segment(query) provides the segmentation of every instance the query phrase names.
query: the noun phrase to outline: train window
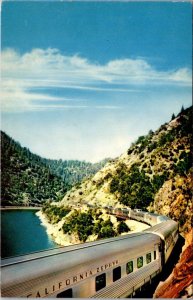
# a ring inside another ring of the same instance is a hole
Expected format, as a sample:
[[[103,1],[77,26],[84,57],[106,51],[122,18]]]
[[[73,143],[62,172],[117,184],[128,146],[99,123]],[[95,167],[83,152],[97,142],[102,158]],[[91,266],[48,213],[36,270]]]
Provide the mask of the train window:
[[[126,266],[126,273],[128,274],[132,272],[133,272],[133,261],[131,261],[127,263]]]
[[[116,267],[118,268],[113,269],[113,282],[121,278],[121,267]]]
[[[147,253],[149,254],[146,254],[146,262],[147,264],[151,262],[151,253]]]
[[[156,251],[154,251],[154,260],[156,260]]]
[[[95,284],[96,290],[97,291],[98,291],[106,286],[106,274],[104,273],[98,276],[96,276]]]
[[[137,259],[137,268],[141,268],[143,265],[143,257],[142,256],[138,258]]]
[[[73,298],[72,293],[72,289],[67,289],[69,290],[66,290],[58,294],[57,294],[56,298]]]

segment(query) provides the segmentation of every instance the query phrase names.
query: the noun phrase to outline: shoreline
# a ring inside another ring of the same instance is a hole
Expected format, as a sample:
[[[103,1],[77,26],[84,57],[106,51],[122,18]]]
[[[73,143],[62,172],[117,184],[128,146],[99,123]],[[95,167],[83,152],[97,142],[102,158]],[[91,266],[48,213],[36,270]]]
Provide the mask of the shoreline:
[[[2,206],[1,205],[0,210],[41,210],[42,207],[32,207],[28,206],[30,207],[18,206]]]
[[[64,234],[61,230],[62,227],[64,223],[64,220],[62,220],[55,224],[50,224],[47,219],[45,215],[41,212],[43,211],[38,211],[37,213],[36,211],[36,216],[40,219],[41,225],[44,226],[45,229],[47,233],[57,245],[62,246],[69,246],[77,244],[80,244],[80,241],[74,235]]]
[[[64,223],[64,219],[55,224],[50,224],[47,219],[45,215],[41,212],[43,211],[38,211],[36,214],[39,218],[42,226],[44,226],[47,233],[51,237],[54,242],[60,246],[68,246],[83,243],[79,241],[78,237],[73,234],[72,235],[66,234],[63,233],[61,229]],[[136,233],[136,232],[140,232],[150,227],[149,225],[133,220],[126,220],[126,224],[128,225],[131,230],[132,231],[130,231],[121,235]],[[95,241],[94,236],[90,236],[89,240],[86,241]]]

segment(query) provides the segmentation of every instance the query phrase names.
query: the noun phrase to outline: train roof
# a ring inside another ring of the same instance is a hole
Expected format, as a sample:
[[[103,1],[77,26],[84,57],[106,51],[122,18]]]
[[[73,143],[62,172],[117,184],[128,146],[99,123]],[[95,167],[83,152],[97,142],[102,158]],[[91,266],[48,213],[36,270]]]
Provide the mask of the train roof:
[[[171,234],[174,230],[174,229],[178,229],[178,223],[172,220],[169,220],[165,221],[154,226],[143,231],[146,232],[150,232],[158,235],[163,239],[164,239]]]
[[[122,236],[115,237],[103,239],[91,242],[87,242],[85,243],[68,246],[59,246],[61,247],[46,250],[42,250],[40,251],[13,257],[3,258],[1,261],[1,265],[2,267],[6,265],[14,264],[31,260],[39,259],[45,257],[56,255],[64,253],[71,252],[77,250],[86,249],[95,246],[105,244],[107,244],[127,239],[132,240],[130,239],[136,238],[140,239],[144,237],[144,235],[147,236],[147,232],[137,232],[139,233],[127,234],[126,234]]]
[[[110,260],[117,259],[122,256],[126,248],[130,256],[136,256],[137,252],[148,251],[155,243],[159,243],[159,237],[148,232],[144,233],[125,235],[117,238],[113,238],[84,244],[60,248],[22,256],[16,258],[2,259],[2,282],[4,285],[8,285],[15,281],[20,282],[26,281],[26,275],[29,280],[40,276],[46,276],[60,272],[68,273],[71,270],[80,270],[88,264],[93,264],[97,262],[104,263],[105,260]]]

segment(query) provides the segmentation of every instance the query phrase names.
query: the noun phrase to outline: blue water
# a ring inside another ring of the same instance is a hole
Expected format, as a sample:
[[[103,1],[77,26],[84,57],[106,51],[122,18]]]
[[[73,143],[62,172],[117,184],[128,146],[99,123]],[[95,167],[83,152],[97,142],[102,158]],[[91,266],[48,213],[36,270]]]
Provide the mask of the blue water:
[[[46,230],[40,223],[40,219],[34,214],[38,211],[30,210],[10,210],[4,211],[4,209],[1,213],[1,258],[20,255],[48,249],[58,247],[57,245],[46,232]]]

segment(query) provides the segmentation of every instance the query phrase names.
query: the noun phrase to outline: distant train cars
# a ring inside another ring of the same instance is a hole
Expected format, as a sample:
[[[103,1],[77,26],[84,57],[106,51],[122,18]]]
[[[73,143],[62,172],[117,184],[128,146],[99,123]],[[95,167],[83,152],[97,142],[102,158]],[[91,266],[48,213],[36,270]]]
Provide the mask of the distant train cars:
[[[2,260],[2,297],[24,297],[29,298],[33,297],[72,298],[115,298],[126,297],[134,295],[136,291],[146,283],[150,282],[162,269],[171,254],[178,237],[178,224],[170,219],[138,210],[132,210],[128,208],[115,209],[111,207],[106,207],[107,211],[121,218],[126,217],[143,220],[149,224],[156,224],[156,225],[142,232],[98,241],[40,252],[15,258],[10,258]]]
[[[159,215],[154,213],[145,212],[140,209],[133,209],[133,210],[130,208],[113,208],[112,206],[105,207],[106,211],[107,209],[107,213],[116,215],[119,218],[127,219],[126,218],[137,220],[137,221],[146,223],[152,226],[167,220],[171,220],[168,217]]]

